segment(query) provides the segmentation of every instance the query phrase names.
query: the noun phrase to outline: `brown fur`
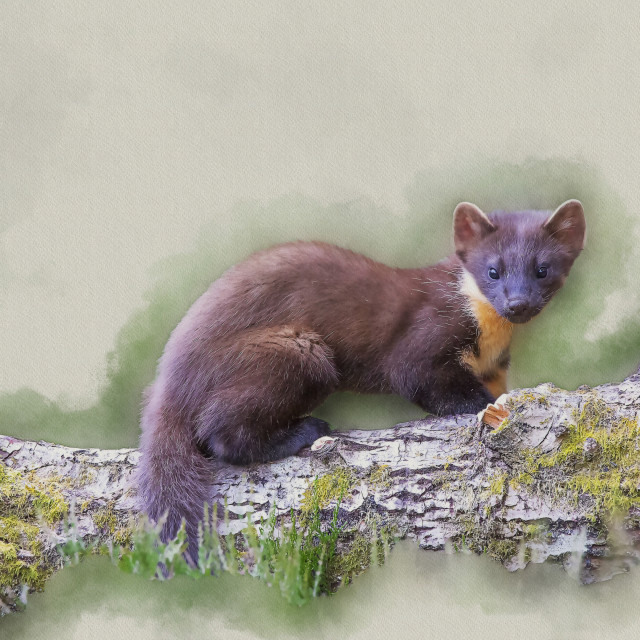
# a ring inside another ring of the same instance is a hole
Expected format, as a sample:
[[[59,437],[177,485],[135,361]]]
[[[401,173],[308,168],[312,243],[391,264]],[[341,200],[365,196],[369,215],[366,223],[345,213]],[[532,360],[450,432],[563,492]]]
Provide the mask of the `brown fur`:
[[[338,390],[399,394],[434,414],[477,412],[505,390],[512,325],[504,316],[509,313],[508,282],[518,285],[517,322],[531,312],[522,299],[528,283],[526,256],[518,254],[512,261],[520,271],[520,279],[505,280],[503,293],[493,280],[477,284],[486,271],[483,261],[501,246],[540,247],[549,262],[556,251],[561,267],[547,288],[531,295],[539,307],[560,287],[574,257],[552,235],[563,221],[562,213],[554,218],[552,231],[540,226],[548,218],[534,211],[525,218],[502,214],[492,221],[472,205],[466,204],[456,212],[456,241],[459,253],[429,268],[395,269],[350,251],[323,243],[290,243],[260,252],[225,272],[194,304],[171,335],[159,364],[157,379],[149,390],[143,412],[139,485],[141,506],[154,521],[168,514],[162,533],[164,540],[174,535],[183,517],[193,552],[203,504],[210,499],[211,458],[242,464],[281,458],[292,454],[328,432],[328,424],[307,415],[331,393]],[[574,245],[579,234],[562,230]],[[497,304],[506,305],[506,311],[496,312]]]

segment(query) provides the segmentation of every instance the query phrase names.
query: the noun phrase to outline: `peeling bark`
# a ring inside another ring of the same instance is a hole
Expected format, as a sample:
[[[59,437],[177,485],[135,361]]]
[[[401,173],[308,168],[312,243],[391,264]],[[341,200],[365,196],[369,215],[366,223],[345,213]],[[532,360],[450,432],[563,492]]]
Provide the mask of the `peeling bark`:
[[[640,409],[640,371],[620,383],[566,392],[546,383],[533,389],[512,391],[503,401],[510,414],[495,430],[473,414],[407,422],[385,430],[336,432],[334,438],[319,444],[316,451],[270,464],[258,464],[247,467],[219,466],[212,478],[213,496],[221,514],[226,500],[229,516],[228,524],[219,523],[220,533],[239,532],[246,526],[248,512],[254,522],[267,515],[274,502],[279,517],[285,522],[292,511],[299,513],[313,479],[346,470],[351,481],[340,507],[340,519],[346,531],[359,532],[374,515],[377,523],[393,528],[397,535],[415,540],[422,549],[441,550],[465,547],[490,553],[513,571],[529,563],[555,559],[584,583],[605,580],[628,569],[640,559],[640,503],[635,464],[618,468],[624,496],[632,506],[614,522],[598,505],[598,496],[570,489],[572,473],[584,473],[600,449],[596,440],[584,443],[584,459],[570,458],[575,467],[547,468],[534,472],[538,460],[549,459],[562,448],[568,432],[589,403],[606,411],[606,422],[598,426],[608,433],[637,420]],[[114,538],[126,531],[136,514],[133,476],[140,455],[136,449],[103,450],[73,448],[0,436],[0,459],[5,467],[19,472],[26,482],[55,488],[75,511],[79,535],[86,540]],[[61,566],[55,545],[65,541],[65,528],[61,520],[50,527],[41,523],[46,560],[53,569]],[[333,510],[336,496],[325,505],[327,514]]]

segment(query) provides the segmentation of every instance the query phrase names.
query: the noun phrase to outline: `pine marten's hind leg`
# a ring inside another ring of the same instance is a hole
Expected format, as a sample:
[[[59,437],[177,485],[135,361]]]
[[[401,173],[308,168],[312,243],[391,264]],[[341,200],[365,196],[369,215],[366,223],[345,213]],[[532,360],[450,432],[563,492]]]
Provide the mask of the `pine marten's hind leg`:
[[[219,374],[214,387],[197,419],[197,437],[202,446],[211,453],[225,461],[235,464],[275,460],[292,455],[329,432],[328,423],[306,415],[337,388],[338,376],[332,360],[332,352],[317,333],[290,326],[268,328],[247,330],[220,347],[216,354]]]

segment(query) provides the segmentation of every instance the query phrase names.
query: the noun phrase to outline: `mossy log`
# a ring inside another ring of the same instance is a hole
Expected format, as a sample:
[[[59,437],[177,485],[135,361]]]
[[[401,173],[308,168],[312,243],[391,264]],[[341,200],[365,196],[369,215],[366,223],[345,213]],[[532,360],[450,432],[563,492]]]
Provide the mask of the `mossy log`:
[[[500,400],[503,407],[489,412],[485,421],[477,415],[432,417],[383,430],[338,432],[314,451],[270,464],[258,464],[247,467],[221,466],[212,477],[213,500],[221,514],[227,508],[229,517],[218,524],[221,533],[240,532],[250,518],[255,524],[275,507],[280,523],[288,521],[292,514],[304,517],[312,488],[328,520],[342,492],[339,515],[344,534],[355,539],[379,534],[380,529],[415,541],[424,549],[485,551],[513,570],[550,559],[559,561],[583,583],[605,580],[628,569],[640,559],[640,371],[619,383],[567,392],[549,384],[512,392]],[[134,474],[139,455],[136,449],[105,450],[76,448],[0,436],[0,585],[7,596],[19,582],[39,588],[50,573],[62,565],[57,547],[70,534],[64,519],[73,510],[77,524],[77,535],[87,541],[99,540],[127,544],[136,518]]]

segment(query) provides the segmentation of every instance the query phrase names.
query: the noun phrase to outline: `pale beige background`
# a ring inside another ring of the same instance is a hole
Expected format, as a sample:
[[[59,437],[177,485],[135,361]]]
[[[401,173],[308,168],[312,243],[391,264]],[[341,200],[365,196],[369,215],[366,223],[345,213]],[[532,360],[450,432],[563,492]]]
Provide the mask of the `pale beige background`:
[[[223,216],[239,198],[264,200],[298,191],[326,202],[368,197],[400,214],[405,206],[403,190],[419,170],[493,158],[520,162],[530,156],[578,158],[597,165],[631,210],[640,209],[638,107],[640,100],[640,5],[635,2],[548,3],[352,2],[327,3],[219,2],[16,2],[4,0],[1,11],[0,230],[1,389],[9,391],[27,385],[50,396],[90,403],[101,383],[105,353],[112,347],[115,334],[138,305],[156,259],[191,248],[201,223]]]
[[[192,248],[202,224],[217,218],[225,225],[238,199],[265,201],[298,191],[325,203],[367,198],[400,215],[406,205],[404,190],[419,171],[493,159],[521,162],[530,157],[579,159],[597,167],[631,212],[640,210],[638,106],[640,102],[640,5],[636,2],[372,2],[213,2],[110,0],[106,2],[18,2],[2,0],[0,20],[0,391],[10,391],[26,386],[77,405],[91,404],[103,380],[106,355],[119,328],[142,303],[156,260]],[[640,310],[634,282],[603,301],[603,316],[594,319],[594,335]],[[82,630],[108,622],[110,613],[83,614]],[[404,621],[411,612],[398,607],[387,614]],[[151,617],[139,626],[152,638],[155,624]],[[373,590],[373,612],[385,593]],[[479,625],[477,633],[492,637],[492,627]]]

